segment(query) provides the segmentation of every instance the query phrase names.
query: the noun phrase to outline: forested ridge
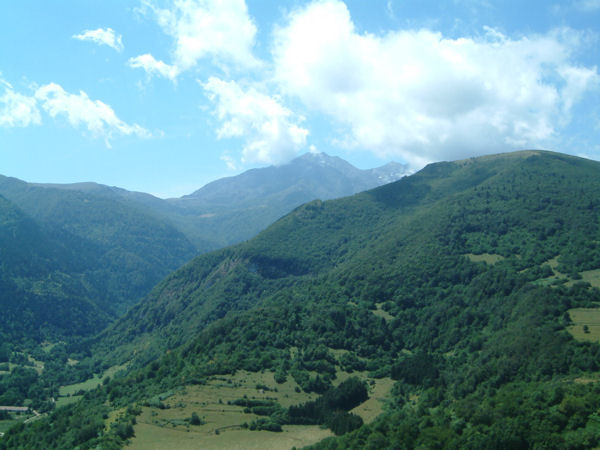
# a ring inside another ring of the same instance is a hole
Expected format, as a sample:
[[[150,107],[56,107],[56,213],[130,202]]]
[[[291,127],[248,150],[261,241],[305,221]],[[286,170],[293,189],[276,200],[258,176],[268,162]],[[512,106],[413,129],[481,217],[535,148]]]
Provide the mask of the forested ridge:
[[[324,424],[340,435],[317,444],[318,448],[595,448],[600,442],[600,345],[596,342],[579,342],[568,331],[571,309],[598,306],[600,291],[580,278],[600,267],[600,163],[549,152],[529,151],[431,165],[411,177],[345,199],[304,204],[248,242],[199,257],[165,279],[151,294],[95,341],[94,353],[118,363],[135,355],[130,370],[85,395],[79,403],[57,410],[51,417],[11,430],[0,442],[0,448],[118,447],[132,436],[126,425],[135,423],[135,406],[176,386],[202,385],[211,376],[245,371],[273,371],[276,380],[294,379],[303,390],[321,395],[317,401],[284,408],[261,404],[265,419],[252,425],[261,430],[298,422]],[[359,381],[336,385],[340,373],[366,372],[373,378],[391,377],[395,382],[382,414],[374,422],[364,424],[340,405],[364,398]],[[106,431],[101,408],[129,408],[119,424]]]

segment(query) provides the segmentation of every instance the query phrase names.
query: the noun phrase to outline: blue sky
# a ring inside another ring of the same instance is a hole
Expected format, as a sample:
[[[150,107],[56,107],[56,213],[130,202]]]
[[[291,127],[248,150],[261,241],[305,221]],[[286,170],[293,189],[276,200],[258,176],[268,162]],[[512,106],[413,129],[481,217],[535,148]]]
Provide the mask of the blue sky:
[[[168,197],[184,195],[215,179],[237,174],[250,168],[283,163],[307,151],[322,151],[342,157],[360,168],[376,167],[392,160],[407,163],[417,169],[430,162],[529,148],[544,148],[600,160],[600,28],[600,0],[546,1],[460,1],[396,0],[384,1],[148,0],[22,1],[0,2],[0,173],[33,182],[93,181]]]

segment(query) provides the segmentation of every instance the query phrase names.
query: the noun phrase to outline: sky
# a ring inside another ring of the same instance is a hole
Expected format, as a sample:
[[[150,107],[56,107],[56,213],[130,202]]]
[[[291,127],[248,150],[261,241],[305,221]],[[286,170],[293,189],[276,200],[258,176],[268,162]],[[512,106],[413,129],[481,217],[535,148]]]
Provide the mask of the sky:
[[[547,149],[600,160],[600,0],[544,1],[432,0],[280,0],[23,0],[0,2],[0,174],[34,182],[66,183],[91,181],[168,198],[188,194],[211,181],[256,167],[283,164],[308,151],[340,156],[363,170],[397,160],[416,170],[428,163],[523,149]]]

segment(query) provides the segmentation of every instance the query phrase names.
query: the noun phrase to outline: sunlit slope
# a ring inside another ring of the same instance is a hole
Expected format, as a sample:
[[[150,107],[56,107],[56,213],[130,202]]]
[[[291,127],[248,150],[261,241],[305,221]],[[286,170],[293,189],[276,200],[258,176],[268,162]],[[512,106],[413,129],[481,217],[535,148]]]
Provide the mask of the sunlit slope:
[[[334,292],[327,292],[328,298],[367,302],[368,306],[406,296],[411,297],[409,286],[430,276],[440,281],[446,276],[438,265],[467,265],[462,255],[488,253],[518,260],[521,268],[532,268],[557,255],[564,271],[573,273],[590,268],[596,263],[596,244],[592,238],[598,231],[597,212],[600,189],[599,163],[551,152],[527,151],[454,162],[432,164],[416,174],[385,186],[347,198],[325,202],[315,201],[298,208],[249,242],[199,257],[169,277],[105,335],[109,345],[128,344],[122,356],[133,348],[162,350],[183,343],[208,324],[234,311],[247,310],[309,286],[334,283]]]
[[[530,151],[431,165],[412,176],[350,198],[302,205],[248,242],[199,257],[165,279],[154,291],[98,339],[94,354],[106,363],[132,360],[128,374],[117,376],[56,415],[5,435],[0,444],[29,446],[74,445],[121,445],[137,431],[143,443],[151,425],[154,438],[169,440],[152,421],[188,430],[184,415],[190,413],[174,393],[200,386],[232,382],[242,372],[263,373],[276,384],[256,387],[268,392],[293,381],[300,392],[319,395],[315,403],[287,404],[284,398],[249,408],[247,430],[238,411],[233,425],[244,432],[278,430],[297,425],[324,425],[339,436],[317,444],[322,448],[592,448],[600,444],[597,405],[600,401],[600,344],[569,333],[583,324],[574,313],[598,306],[600,291],[585,280],[600,267],[599,232],[600,164],[551,152]],[[374,409],[362,393],[351,406],[363,419],[329,405],[344,392],[360,393],[360,380],[336,391],[356,373],[366,380],[370,395],[384,401],[382,409]],[[373,386],[394,381],[392,389],[376,395]],[[217,422],[190,427],[190,432],[219,428]],[[83,420],[90,425],[84,438],[73,431]],[[221,429],[224,444],[235,434]],[[162,400],[173,407],[163,414]],[[140,427],[133,420],[139,412]]]

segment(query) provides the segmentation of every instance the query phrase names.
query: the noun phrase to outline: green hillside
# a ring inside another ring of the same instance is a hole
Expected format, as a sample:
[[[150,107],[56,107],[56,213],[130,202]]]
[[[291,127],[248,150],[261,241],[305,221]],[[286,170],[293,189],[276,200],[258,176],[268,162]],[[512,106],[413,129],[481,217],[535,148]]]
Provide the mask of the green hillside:
[[[92,300],[84,282],[77,276],[69,273],[72,257],[70,250],[50,239],[35,222],[2,196],[0,196],[0,310],[0,335],[3,343],[10,342],[16,343],[22,340],[31,340],[40,342],[44,339],[54,339],[75,335],[91,335],[103,329],[114,317],[101,309]]]
[[[572,257],[570,252],[586,239],[585,251],[594,252],[589,243],[590,229],[595,231],[598,184],[596,163],[553,153],[523,152],[513,154],[431,165],[415,175],[377,189],[335,201],[309,203],[299,208],[247,243],[199,257],[158,285],[146,300],[135,307],[106,334],[110,345],[138,342],[140,348],[147,348],[149,340],[160,345],[159,351],[181,344],[210,322],[223,317],[230,311],[248,310],[291,288],[312,289],[335,280],[335,293],[345,302],[360,299],[374,309],[375,303],[390,302],[386,309],[394,306],[394,296],[416,296],[406,282],[416,283],[431,273],[438,279],[446,272],[437,273],[440,264],[469,267],[469,272],[482,266],[470,264],[463,255],[488,253],[504,256],[521,268],[533,268],[558,255],[562,271],[575,273],[593,266],[595,261],[580,261],[583,256]]]
[[[192,430],[182,416],[191,410],[181,402],[168,399],[201,386],[237,386],[241,395],[231,403],[230,417],[247,410],[245,429],[241,419],[218,429],[208,413],[193,430],[221,430],[218,436],[205,441],[225,447],[245,433],[291,432],[299,426],[325,426],[335,435],[315,445],[319,448],[591,448],[600,444],[600,422],[597,406],[600,401],[600,344],[589,339],[575,339],[571,328],[579,322],[568,313],[598,306],[600,293],[591,274],[600,267],[600,163],[549,152],[529,151],[432,165],[400,181],[345,199],[304,204],[246,243],[198,257],[160,283],[151,294],[100,336],[94,352],[114,362],[133,361],[130,371],[89,392],[81,400],[29,425],[13,428],[0,442],[0,448],[98,447],[117,448],[127,441],[158,439],[176,449],[181,434],[168,434],[159,423],[180,431]],[[236,378],[241,373],[261,373],[271,376],[256,388],[269,393],[289,383],[308,396],[290,402],[276,394],[242,398],[244,384]],[[365,404],[384,391],[377,414],[366,414]],[[394,380],[390,392],[374,389]]]
[[[144,209],[120,199],[110,188],[90,183],[70,186],[34,185],[12,178],[0,177],[0,193],[30,217],[56,247],[62,247],[66,253],[60,256],[66,273],[81,279],[94,302],[112,315],[121,314],[130,306],[149,292],[157,282],[196,254],[196,250],[183,234],[167,221],[156,217]]]

